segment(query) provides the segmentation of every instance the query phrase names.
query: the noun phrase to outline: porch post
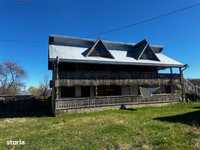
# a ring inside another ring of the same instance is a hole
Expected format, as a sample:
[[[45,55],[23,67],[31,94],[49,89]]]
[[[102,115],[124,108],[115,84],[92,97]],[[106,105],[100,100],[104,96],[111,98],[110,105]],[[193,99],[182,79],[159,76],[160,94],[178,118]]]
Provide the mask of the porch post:
[[[55,98],[56,100],[55,91],[55,69],[54,71],[55,67],[55,62],[53,62],[53,66],[52,79],[53,84],[52,88],[51,101],[51,112],[54,117],[55,115]]]
[[[183,72],[181,67],[179,67],[180,78],[181,90],[181,94],[182,100],[184,103],[185,99],[184,86]]]
[[[170,69],[170,86],[171,94],[174,93],[173,84],[173,70],[171,66]]]
[[[56,84],[56,80],[58,79],[58,68],[57,70],[58,66],[58,58],[57,56],[56,61],[53,61],[53,69],[52,80],[53,82],[52,91],[51,106],[52,115],[55,116],[56,110],[56,102],[58,90],[55,84]]]
[[[95,96],[98,96],[98,88],[96,84],[95,89]]]
[[[57,56],[56,61],[56,75],[57,85],[59,83],[59,59]],[[56,99],[60,98],[59,95],[60,91],[59,90],[59,85],[56,86]]]

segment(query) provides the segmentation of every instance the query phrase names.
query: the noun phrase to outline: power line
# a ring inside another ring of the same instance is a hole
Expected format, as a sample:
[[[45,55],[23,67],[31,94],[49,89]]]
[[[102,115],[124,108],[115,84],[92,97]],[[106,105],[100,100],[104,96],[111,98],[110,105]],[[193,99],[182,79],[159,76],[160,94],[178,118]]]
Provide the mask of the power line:
[[[200,2],[196,3],[195,3],[186,7],[181,8],[173,10],[174,11],[170,11],[166,13],[164,13],[159,15],[144,19],[134,23],[125,25],[120,27],[115,28],[105,31],[103,31],[101,32],[88,35],[86,36],[98,36],[110,33],[119,31],[124,29],[129,28],[136,26],[140,24],[142,24],[156,20],[160,19],[160,18],[172,15],[177,13],[180,12],[190,9],[191,9],[200,5]],[[19,43],[17,42],[32,43],[37,44],[41,42],[42,41],[31,41],[15,40],[11,40],[13,39],[7,40],[1,40],[0,38],[0,43]]]
[[[98,36],[114,32],[122,30],[128,28],[132,28],[130,27],[136,26],[140,24],[142,24],[153,21],[153,20],[157,20],[163,17],[169,16],[177,13],[180,12],[190,9],[191,9],[200,5],[200,2],[193,4],[186,7],[181,8],[173,10],[174,11],[170,11],[166,13],[164,13],[159,15],[144,19],[134,23],[125,25],[120,27],[115,28],[105,31],[104,31],[97,33],[91,34],[88,36]]]

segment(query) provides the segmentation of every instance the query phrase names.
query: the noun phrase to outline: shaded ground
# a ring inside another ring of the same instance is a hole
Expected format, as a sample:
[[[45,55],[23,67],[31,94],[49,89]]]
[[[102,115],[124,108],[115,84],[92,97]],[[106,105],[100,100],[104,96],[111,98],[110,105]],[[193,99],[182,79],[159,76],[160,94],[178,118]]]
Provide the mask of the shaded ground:
[[[182,123],[194,126],[199,126],[200,124],[200,110],[196,111],[195,111],[181,114],[169,116],[163,117],[154,118],[157,120],[171,122],[178,123]]]
[[[159,107],[148,107],[124,110],[107,110],[96,112],[72,113],[61,113],[56,117],[33,117],[11,118],[0,118],[0,149],[39,149],[46,150],[78,149],[76,150],[84,149],[88,150],[103,149],[133,149],[172,150],[182,149],[183,150],[188,150],[192,149],[196,150],[200,149],[200,129],[197,124],[198,120],[200,103],[192,103],[188,104],[175,104]],[[6,140],[20,140],[18,139],[25,141],[26,145],[14,145],[16,146],[6,145]],[[190,124],[190,122],[196,122],[194,123]]]

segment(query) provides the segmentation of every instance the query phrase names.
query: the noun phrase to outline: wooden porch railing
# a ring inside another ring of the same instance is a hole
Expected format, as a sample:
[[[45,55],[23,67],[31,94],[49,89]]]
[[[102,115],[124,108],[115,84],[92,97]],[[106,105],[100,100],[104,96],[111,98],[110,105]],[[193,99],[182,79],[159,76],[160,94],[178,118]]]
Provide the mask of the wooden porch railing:
[[[186,79],[185,78],[184,83],[185,93],[188,94],[192,94],[197,96],[200,97],[200,87],[196,85],[195,85],[190,81]]]
[[[155,94],[150,97],[134,96],[105,96],[97,97],[79,98],[71,98],[57,99],[56,102],[56,110],[66,110],[71,109],[90,108],[107,106],[118,106],[122,104],[141,104],[154,103],[158,103],[173,102],[180,101],[181,98],[180,95],[176,94]]]

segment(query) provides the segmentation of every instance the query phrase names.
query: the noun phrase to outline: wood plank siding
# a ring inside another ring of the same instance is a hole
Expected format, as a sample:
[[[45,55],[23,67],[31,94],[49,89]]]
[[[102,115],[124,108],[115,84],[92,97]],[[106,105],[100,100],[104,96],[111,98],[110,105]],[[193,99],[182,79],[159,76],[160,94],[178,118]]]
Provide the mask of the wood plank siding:
[[[61,72],[60,75],[60,79],[56,80],[55,81],[55,85],[56,87],[63,86],[76,86],[80,85],[88,86],[107,85],[121,85],[119,86],[128,85],[159,85],[163,84],[164,85],[171,84],[172,81],[175,84],[180,84],[180,78],[181,78],[180,74],[159,74],[149,73],[131,72],[133,73],[125,72],[114,73],[110,72]]]

